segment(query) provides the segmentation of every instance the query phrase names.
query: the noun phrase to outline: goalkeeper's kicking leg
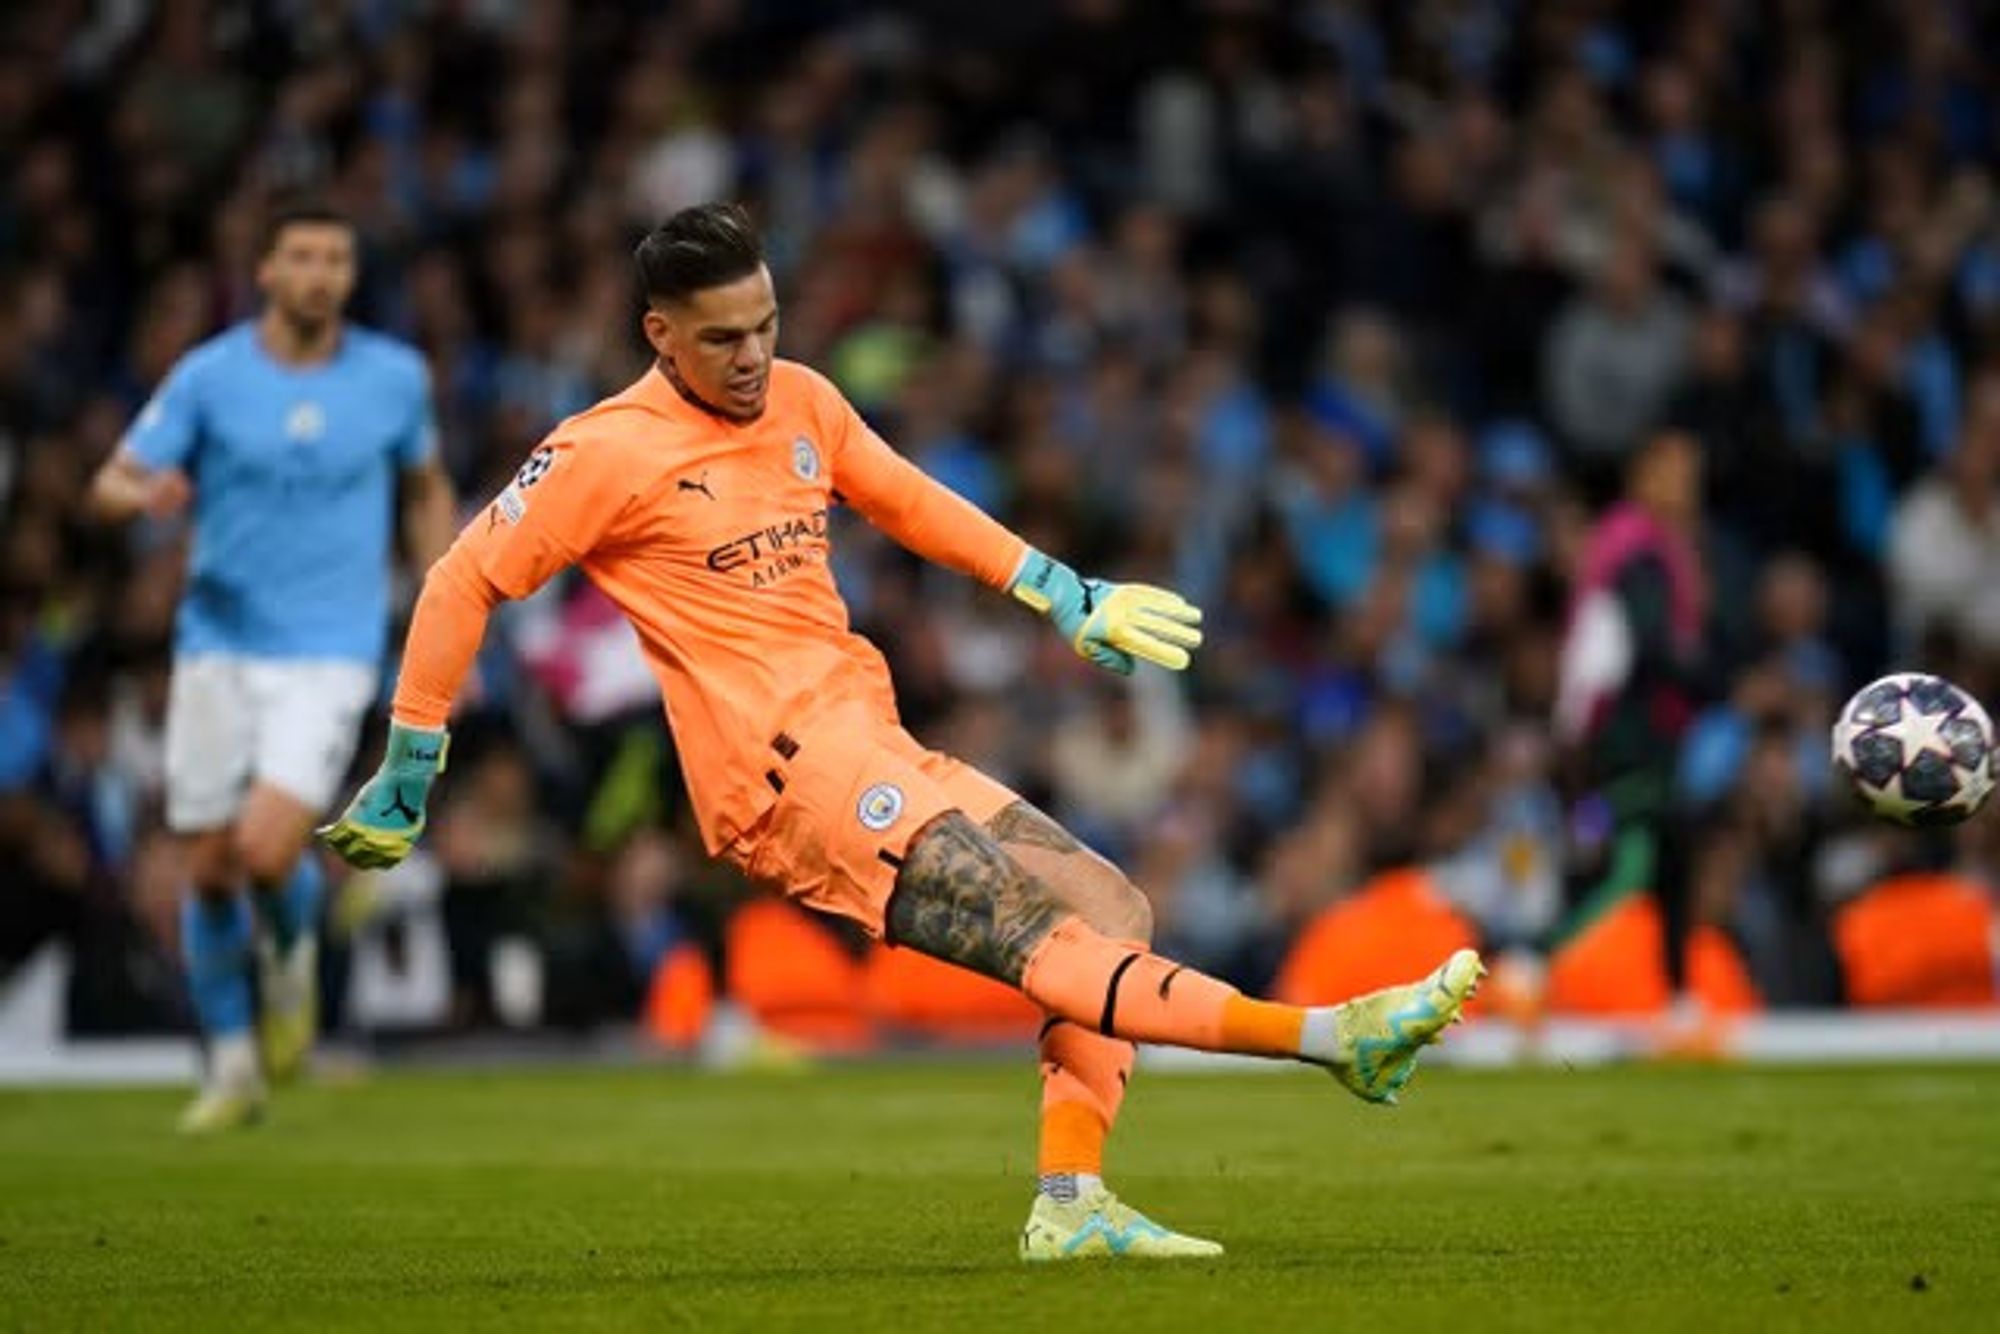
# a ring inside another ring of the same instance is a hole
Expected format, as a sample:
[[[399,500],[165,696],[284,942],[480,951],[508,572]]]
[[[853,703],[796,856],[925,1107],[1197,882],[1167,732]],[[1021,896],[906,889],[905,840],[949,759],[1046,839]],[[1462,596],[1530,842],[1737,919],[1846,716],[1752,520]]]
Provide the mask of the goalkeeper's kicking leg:
[[[1152,953],[1135,928],[1151,925],[1122,895],[1099,896],[1096,908],[1077,906],[1090,894],[1059,890],[1068,836],[1046,819],[1009,828],[1017,806],[983,828],[955,811],[936,817],[912,839],[886,910],[888,939],[1020,987],[1058,1022],[1044,1031],[1043,1068],[1081,1057],[1084,1069],[1111,1070],[1120,1095],[1131,1042],[1140,1041],[1303,1061],[1327,1068],[1351,1091],[1370,1102],[1393,1102],[1414,1072],[1418,1052],[1456,1018],[1484,970],[1475,954],[1461,950],[1427,979],[1330,1007],[1296,1007],[1249,999],[1226,984]],[[1077,1089],[1045,1083],[1042,1167],[1051,1187],[1040,1196],[1022,1244],[1024,1258],[1051,1259],[1090,1254],[1215,1255],[1220,1247],[1167,1232],[1107,1196],[1096,1210],[1061,1204],[1060,1196],[1083,1185],[1100,1194],[1094,1167],[1119,1099],[1107,1081],[1079,1076]],[[1110,923],[1121,939],[1093,924],[1093,917]]]

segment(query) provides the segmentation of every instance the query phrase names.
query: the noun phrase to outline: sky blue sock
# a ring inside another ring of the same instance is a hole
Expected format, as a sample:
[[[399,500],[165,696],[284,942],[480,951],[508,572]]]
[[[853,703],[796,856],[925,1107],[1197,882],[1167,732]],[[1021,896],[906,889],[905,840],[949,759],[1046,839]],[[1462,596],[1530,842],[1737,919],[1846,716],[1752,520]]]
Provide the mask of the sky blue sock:
[[[189,893],[182,907],[183,951],[197,1018],[209,1038],[227,1037],[248,1031],[252,1021],[252,991],[249,970],[253,915],[246,895],[241,893],[221,899]]]
[[[325,878],[321,860],[308,849],[299,856],[289,877],[278,890],[259,895],[275,943],[281,953],[288,951],[300,935],[310,932],[317,927],[325,892]]]

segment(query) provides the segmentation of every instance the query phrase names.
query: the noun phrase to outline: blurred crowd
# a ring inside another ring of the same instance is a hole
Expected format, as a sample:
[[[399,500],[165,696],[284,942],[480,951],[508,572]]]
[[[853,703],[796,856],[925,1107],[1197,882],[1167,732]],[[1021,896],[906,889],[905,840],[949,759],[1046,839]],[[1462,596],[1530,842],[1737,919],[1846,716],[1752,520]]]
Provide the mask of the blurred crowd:
[[[270,200],[306,188],[350,211],[365,243],[357,318],[413,341],[431,361],[450,471],[467,507],[489,498],[546,429],[643,370],[628,255],[635,235],[681,205],[740,197],[764,225],[784,305],[783,354],[823,367],[890,441],[933,474],[1081,569],[1172,584],[1207,609],[1210,639],[1188,678],[1096,676],[1035,619],[846,522],[836,566],[858,626],[889,654],[911,730],[1015,785],[1127,868],[1155,902],[1163,948],[1253,988],[1269,982],[1300,925],[1383,869],[1420,864],[1489,942],[1533,947],[1561,924],[1573,824],[1549,725],[1576,551],[1635,448],[1664,427],[1691,430],[1705,447],[1706,702],[1680,764],[1701,917],[1731,934],[1771,1004],[1838,1003],[1826,921],[1845,897],[1907,862],[2000,872],[1994,821],[1927,841],[1856,826],[1829,770],[1825,729],[1847,691],[1889,665],[1922,664],[1993,698],[2000,677],[2000,207],[1991,168],[2000,131],[2000,14],[1970,0],[1024,0],[1006,5],[760,0],[43,0],[0,19],[0,845],[0,962],[57,933],[85,942],[71,1006],[80,1027],[174,1026],[180,1013],[171,936],[177,873],[159,828],[160,726],[183,531],[93,531],[78,519],[80,487],[176,356],[255,308],[254,249]],[[700,857],[651,685],[627,631],[590,587],[572,580],[504,613],[487,643],[425,856],[399,877],[350,885],[335,910],[356,941],[351,981],[378,1013],[478,1025],[521,1009],[579,1025],[631,1014],[655,962],[679,939],[710,941],[741,890]],[[430,999],[404,984],[417,949],[446,961]]]

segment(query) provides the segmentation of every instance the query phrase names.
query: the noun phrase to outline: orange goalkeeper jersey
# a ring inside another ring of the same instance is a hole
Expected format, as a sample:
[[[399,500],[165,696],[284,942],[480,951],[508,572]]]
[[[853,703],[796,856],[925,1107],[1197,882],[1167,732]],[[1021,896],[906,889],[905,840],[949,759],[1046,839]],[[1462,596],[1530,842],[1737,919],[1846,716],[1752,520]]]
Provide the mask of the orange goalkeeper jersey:
[[[829,705],[861,701],[887,721],[896,717],[892,686],[881,653],[853,630],[829,566],[828,511],[845,502],[915,553],[1003,589],[1026,553],[1024,541],[889,449],[822,375],[781,359],[773,364],[766,410],[755,422],[733,422],[688,403],[656,367],[621,393],[562,423],[530,456],[512,483],[465,530],[429,578],[484,599],[525,596],[567,565],[577,564],[631,619],[659,684],[705,844],[715,853],[753,825],[775,798],[766,778],[774,738]],[[395,717],[414,726],[441,726],[483,620],[433,613],[420,603],[395,701]]]

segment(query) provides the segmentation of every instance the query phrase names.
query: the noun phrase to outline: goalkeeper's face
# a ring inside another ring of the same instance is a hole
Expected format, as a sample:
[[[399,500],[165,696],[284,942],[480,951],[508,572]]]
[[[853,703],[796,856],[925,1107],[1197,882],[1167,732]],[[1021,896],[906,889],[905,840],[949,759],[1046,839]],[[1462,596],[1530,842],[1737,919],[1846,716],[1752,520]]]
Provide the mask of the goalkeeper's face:
[[[304,330],[316,330],[339,318],[356,283],[355,237],[351,229],[341,222],[295,222],[283,228],[260,264],[256,278],[265,297],[282,316]]]
[[[778,333],[778,308],[769,270],[760,265],[754,273],[650,308],[643,319],[648,340],[688,393],[722,415],[739,420],[753,420],[764,411]]]

